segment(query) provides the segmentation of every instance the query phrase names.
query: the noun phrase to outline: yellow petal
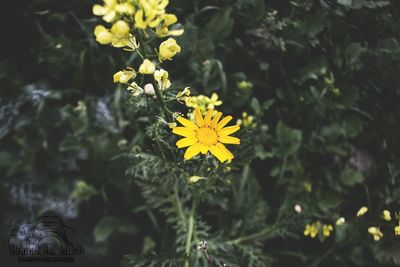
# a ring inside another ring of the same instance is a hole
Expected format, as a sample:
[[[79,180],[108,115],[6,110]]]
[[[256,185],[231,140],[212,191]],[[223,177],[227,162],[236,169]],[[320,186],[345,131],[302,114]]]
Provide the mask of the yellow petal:
[[[109,23],[110,23],[115,19],[116,15],[116,11],[113,10],[109,12],[103,16],[104,21],[108,22]]]
[[[183,34],[184,33],[184,29],[178,29],[176,30],[170,30],[168,31],[168,35],[177,36],[179,36]]]
[[[190,146],[198,142],[198,139],[195,137],[185,137],[187,138],[180,139],[180,140],[176,142],[176,146],[179,148],[181,148],[185,147]]]
[[[201,152],[202,154],[206,154],[207,153],[209,149],[208,146],[207,146],[203,144],[201,146]]]
[[[212,120],[210,126],[211,128],[215,128],[218,122],[222,115],[221,111],[220,113],[219,111],[214,118]]]
[[[187,161],[188,160],[192,158],[198,154],[200,153],[201,145],[198,143],[197,143],[193,145],[189,147],[188,147],[184,155],[184,157]]]
[[[204,122],[205,126],[209,126],[211,122],[211,118],[213,111],[212,109],[208,109],[208,110],[204,118]]]
[[[219,148],[217,146],[213,145],[214,146],[210,146],[210,151],[220,162],[224,162],[227,158],[226,159],[226,154]]]
[[[191,129],[196,130],[199,128],[196,125],[196,124],[189,120],[183,117],[178,117],[177,120],[179,122],[184,126]]]
[[[204,121],[199,108],[197,107],[195,110],[195,116],[196,122],[199,127],[203,127],[204,125]]]
[[[106,8],[105,8],[102,6],[97,4],[93,6],[92,11],[94,15],[101,16],[105,15],[107,12]]]
[[[226,127],[218,131],[217,132],[219,136],[224,136],[229,135],[239,130],[241,126],[235,125],[233,126]]]
[[[224,118],[217,124],[216,129],[216,130],[220,130],[221,129],[228,123],[229,123],[230,119],[231,121],[233,117],[231,116],[227,116]]]
[[[175,134],[180,135],[186,137],[195,137],[196,135],[196,133],[192,130],[188,128],[184,127],[177,127],[173,128],[172,132]]]
[[[235,137],[227,136],[221,136],[219,138],[218,136],[218,140],[222,143],[229,144],[240,144],[240,139]]]
[[[232,160],[234,157],[234,156],[223,144],[219,143],[217,143],[217,147],[225,154],[228,161]]]

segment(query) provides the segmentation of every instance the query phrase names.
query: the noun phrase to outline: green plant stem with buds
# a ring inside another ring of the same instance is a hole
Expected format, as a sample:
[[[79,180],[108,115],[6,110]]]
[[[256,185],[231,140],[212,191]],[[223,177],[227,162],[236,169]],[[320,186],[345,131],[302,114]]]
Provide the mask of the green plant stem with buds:
[[[166,119],[166,114],[168,114],[168,110],[165,103],[160,90],[157,85],[156,87],[155,85],[154,89],[156,96],[160,104],[162,110],[162,114],[165,119]],[[140,45],[142,48],[143,55],[138,51],[139,54],[143,59],[147,59],[147,53],[144,41],[140,35],[137,35]]]

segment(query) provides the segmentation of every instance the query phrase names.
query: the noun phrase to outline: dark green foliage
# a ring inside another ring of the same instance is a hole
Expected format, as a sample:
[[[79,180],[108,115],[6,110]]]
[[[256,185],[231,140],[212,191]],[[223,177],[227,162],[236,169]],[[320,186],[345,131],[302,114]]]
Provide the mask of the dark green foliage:
[[[5,237],[14,224],[50,209],[41,201],[59,196],[66,202],[74,198],[79,215],[68,215],[58,208],[54,210],[75,223],[94,253],[87,255],[92,262],[101,262],[106,259],[114,266],[122,259],[122,266],[181,266],[188,259],[191,266],[208,266],[204,251],[195,249],[200,241],[207,241],[207,251],[213,259],[213,266],[364,266],[400,266],[400,239],[394,235],[394,212],[399,212],[400,196],[400,103],[400,7],[398,1],[342,0],[305,0],[279,1],[243,0],[171,1],[170,7],[185,27],[185,34],[177,39],[183,51],[167,65],[173,85],[167,99],[174,111],[188,112],[185,107],[174,102],[175,93],[190,85],[193,94],[210,94],[215,91],[223,101],[222,111],[239,118],[244,111],[256,117],[257,127],[241,127],[241,146],[231,149],[236,157],[230,165],[220,165],[210,157],[183,162],[183,151],[173,146],[176,141],[165,119],[151,115],[160,113],[158,103],[151,97],[131,98],[123,88],[112,83],[112,73],[135,62],[133,54],[97,44],[92,33],[98,20],[91,15],[92,1],[43,1],[35,0],[12,9],[22,13],[12,15],[24,25],[12,30],[0,55],[0,170],[2,182],[1,196],[4,202],[1,232]],[[305,225],[318,220],[331,225],[343,215],[348,223],[335,229],[330,237],[312,239],[303,235]],[[11,189],[38,183],[42,200],[23,202]],[[195,200],[197,205],[190,257],[185,254],[189,218]],[[369,226],[380,226],[384,236],[380,242],[374,242],[367,230]],[[385,222],[380,217],[383,209],[391,210],[393,221]],[[369,213],[357,219],[354,215],[361,206],[369,206]],[[188,179],[192,174],[207,177],[194,184],[189,184]],[[302,207],[300,215],[293,210],[296,203]]]

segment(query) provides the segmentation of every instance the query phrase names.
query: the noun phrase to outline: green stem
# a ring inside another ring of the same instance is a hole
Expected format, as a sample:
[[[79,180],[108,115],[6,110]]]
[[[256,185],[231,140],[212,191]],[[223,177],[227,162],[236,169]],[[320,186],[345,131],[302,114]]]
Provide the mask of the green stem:
[[[277,185],[280,185],[281,181],[282,181],[283,175],[286,169],[287,161],[287,157],[284,157],[283,161],[279,175],[277,182]]]
[[[176,185],[174,187],[174,203],[178,217],[180,218],[186,228],[187,221],[186,223],[186,217],[184,215],[183,211],[182,204],[179,197],[178,192]]]
[[[260,238],[271,233],[276,230],[277,227],[274,225],[275,226],[265,228],[262,230],[256,233],[246,236],[241,237],[233,240],[228,241],[227,244],[234,245],[251,240]]]
[[[188,224],[189,222],[188,228],[188,232],[186,242],[186,247],[185,251],[187,258],[185,262],[185,267],[189,267],[189,258],[191,251],[191,246],[193,233],[194,225],[194,221],[196,206],[196,201],[197,200],[193,199],[191,211],[188,220]]]

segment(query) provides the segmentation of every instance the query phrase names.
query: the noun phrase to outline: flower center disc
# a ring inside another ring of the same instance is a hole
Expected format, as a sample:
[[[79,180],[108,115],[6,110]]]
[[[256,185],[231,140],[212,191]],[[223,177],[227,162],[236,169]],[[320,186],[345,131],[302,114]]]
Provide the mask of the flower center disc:
[[[208,145],[216,144],[218,139],[218,137],[215,131],[212,129],[205,127],[206,128],[202,128],[198,129],[197,136],[199,142],[203,144]]]

